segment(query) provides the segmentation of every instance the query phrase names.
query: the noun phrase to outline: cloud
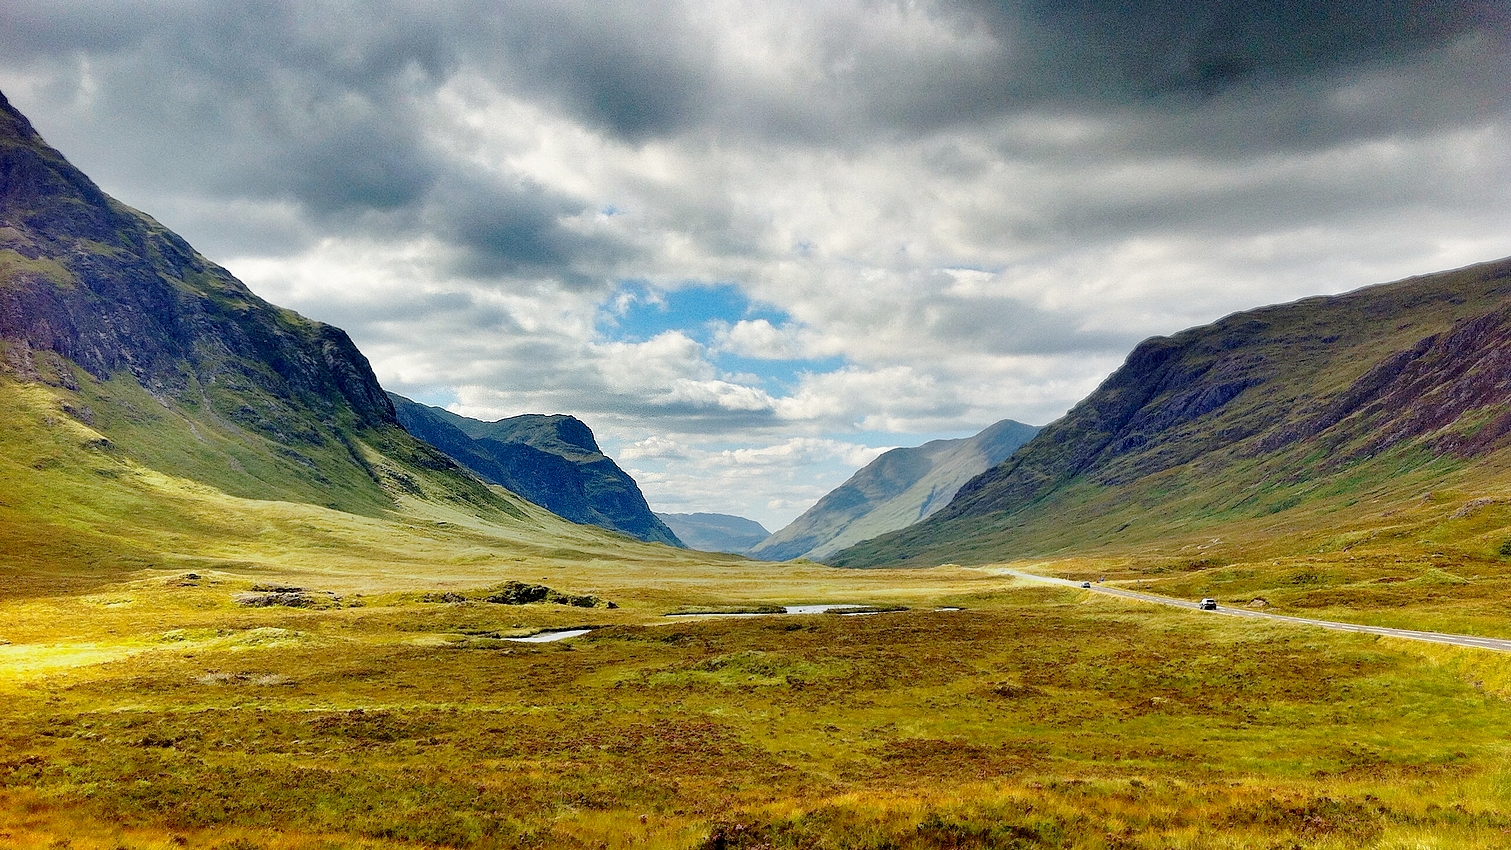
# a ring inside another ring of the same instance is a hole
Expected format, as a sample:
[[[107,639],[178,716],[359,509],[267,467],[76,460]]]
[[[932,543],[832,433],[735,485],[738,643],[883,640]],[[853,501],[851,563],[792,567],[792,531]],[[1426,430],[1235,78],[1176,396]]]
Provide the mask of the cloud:
[[[810,351],[809,340],[811,336],[802,329],[789,323],[778,327],[766,319],[739,320],[733,324],[721,323],[715,329],[715,350],[751,358],[773,360],[793,360],[807,357]]]
[[[66,155],[120,199],[152,213],[271,300],[348,329],[388,387],[485,418],[528,412],[574,412],[645,473],[653,502],[695,510],[741,509],[778,526],[853,472],[854,452],[971,433],[1004,416],[1041,425],[1089,391],[1137,341],[1249,307],[1511,255],[1511,24],[1503,4],[1484,0],[1344,0],[1330,3],[977,0],[796,2],[557,0],[342,5],[263,1],[244,5],[128,3],[103,16],[92,2],[3,3],[0,87]]]
[[[1014,4],[990,4],[986,19],[996,21],[1000,30],[1016,25],[1030,27],[1043,37],[1039,62],[1093,68],[1108,89],[1150,95],[1174,92],[1206,97],[1247,83],[1283,83],[1358,66],[1397,61],[1467,36],[1499,17],[1504,24],[1505,9],[1490,1],[1423,3],[1407,0],[1381,0],[1377,2],[1288,2],[1284,0],[1218,0],[1190,7],[1147,0],[1074,0],[1066,2],[1039,1],[1022,4],[1019,18],[1008,11]],[[1082,87],[1092,80],[1077,80]]]
[[[692,457],[692,449],[678,442],[664,437],[653,436],[625,446],[619,452],[619,460],[632,462],[643,460],[680,460]]]

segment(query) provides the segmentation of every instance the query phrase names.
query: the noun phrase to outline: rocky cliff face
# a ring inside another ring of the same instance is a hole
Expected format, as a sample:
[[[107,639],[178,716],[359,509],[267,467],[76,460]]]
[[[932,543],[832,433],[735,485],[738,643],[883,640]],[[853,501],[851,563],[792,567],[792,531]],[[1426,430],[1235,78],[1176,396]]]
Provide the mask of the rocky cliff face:
[[[400,421],[410,433],[436,447],[486,481],[498,484],[562,517],[580,523],[595,525],[648,541],[681,546],[679,538],[652,512],[634,480],[601,452],[588,425],[571,416],[531,414],[485,423],[391,394]]]
[[[1511,261],[1500,262],[1232,315],[1214,324],[1146,341],[1093,393],[1007,461],[966,483],[949,506],[925,523],[837,554],[834,563],[860,565],[915,559],[992,560],[1056,550],[1057,545],[1101,545],[1144,528],[1190,527],[1316,505],[1307,491],[1386,486],[1394,472],[1435,462],[1451,466],[1511,447],[1511,336]]]
[[[803,557],[821,560],[845,547],[921,521],[945,507],[966,481],[1005,459],[1037,433],[1036,427],[1004,419],[970,438],[933,441],[920,447],[894,449],[878,457],[788,525],[752,549],[751,556],[775,561]]]

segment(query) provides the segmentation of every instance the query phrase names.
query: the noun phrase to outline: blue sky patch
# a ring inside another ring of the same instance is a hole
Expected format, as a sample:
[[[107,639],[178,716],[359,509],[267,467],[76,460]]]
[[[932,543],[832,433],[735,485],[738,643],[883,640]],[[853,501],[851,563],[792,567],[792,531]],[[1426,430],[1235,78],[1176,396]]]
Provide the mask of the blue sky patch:
[[[642,342],[669,331],[678,331],[705,346],[713,345],[718,328],[746,320],[763,319],[778,327],[792,323],[791,316],[778,308],[753,301],[736,285],[727,283],[694,285],[664,292],[641,282],[624,282],[600,306],[596,324],[597,331],[606,339],[625,342]],[[803,373],[823,373],[841,368],[845,362],[843,357],[773,360],[710,352],[710,360],[723,374],[744,384],[754,377],[768,391],[794,388]]]
[[[600,307],[597,324],[600,333],[611,339],[632,342],[645,341],[669,330],[677,330],[705,345],[711,343],[713,328],[720,323],[732,324],[743,319],[765,319],[776,325],[790,321],[790,316],[779,310],[752,301],[734,284],[703,284],[670,291],[660,291],[642,283],[626,281]]]
[[[745,357],[724,353],[712,356],[712,362],[723,372],[729,374],[755,376],[769,389],[773,385],[785,388],[795,388],[799,377],[804,373],[824,373],[838,370],[846,364],[843,357],[836,356],[820,359],[775,360]]]

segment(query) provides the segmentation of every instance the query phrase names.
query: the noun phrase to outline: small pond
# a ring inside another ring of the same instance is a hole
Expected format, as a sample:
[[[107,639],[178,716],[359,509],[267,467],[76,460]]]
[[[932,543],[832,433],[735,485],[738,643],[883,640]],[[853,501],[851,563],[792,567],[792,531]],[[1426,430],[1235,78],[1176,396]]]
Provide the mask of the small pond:
[[[581,628],[564,630],[544,631],[530,636],[503,638],[506,640],[525,643],[542,643],[558,641],[581,636],[589,633],[593,629]]]
[[[793,615],[809,615],[835,612],[841,616],[866,616],[904,611],[909,609],[903,608],[885,608],[854,604],[809,604],[785,606],[781,611],[751,612],[683,612],[666,614],[667,617],[734,618]],[[504,638],[510,641],[525,643],[548,643],[577,637],[590,633],[593,629],[579,628],[538,632],[531,636]],[[959,607],[941,607],[932,610],[943,612],[960,611]]]
[[[664,615],[670,617],[733,618],[793,615],[809,615],[833,612],[841,616],[868,616],[889,613],[896,613],[909,610],[905,606],[890,607],[851,603],[840,604],[810,604],[785,606],[781,610],[759,611],[740,611],[730,612],[708,611],[675,612]],[[960,607],[939,607],[931,610],[943,612],[960,611]]]

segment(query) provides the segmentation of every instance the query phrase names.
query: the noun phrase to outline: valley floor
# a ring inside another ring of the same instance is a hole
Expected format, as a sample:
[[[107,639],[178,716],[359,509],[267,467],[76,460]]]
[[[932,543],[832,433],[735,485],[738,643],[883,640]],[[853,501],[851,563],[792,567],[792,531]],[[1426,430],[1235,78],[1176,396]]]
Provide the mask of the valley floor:
[[[117,850],[469,847],[893,847],[1219,848],[1499,847],[1511,836],[1511,655],[1201,615],[959,568],[865,572],[723,560],[697,566],[686,556],[665,568],[599,561],[492,572],[616,602],[618,608],[490,604],[486,567],[428,576],[410,567],[374,581],[323,568],[148,570],[87,590],[0,601],[0,846]],[[802,603],[850,603],[910,609],[854,618],[835,614],[668,620],[669,611]],[[301,585],[315,608],[245,607],[234,600],[254,587]],[[599,627],[572,641],[525,645],[506,638],[569,625]],[[1064,576],[1118,565],[1071,560],[1035,568]]]

